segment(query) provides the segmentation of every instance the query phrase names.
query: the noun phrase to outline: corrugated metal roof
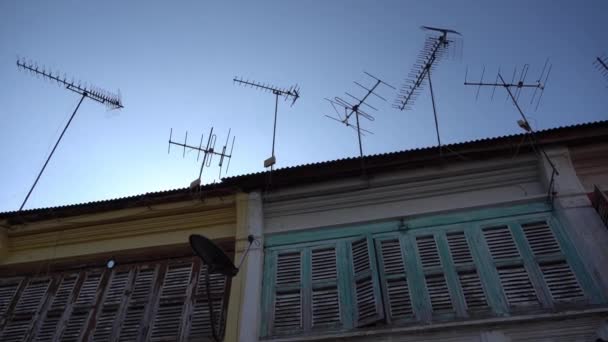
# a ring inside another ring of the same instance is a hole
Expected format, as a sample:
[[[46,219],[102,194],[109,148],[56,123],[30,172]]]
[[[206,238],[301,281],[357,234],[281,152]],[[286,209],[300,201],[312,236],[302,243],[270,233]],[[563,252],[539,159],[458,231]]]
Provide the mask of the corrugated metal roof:
[[[99,211],[130,207],[147,200],[169,201],[178,199],[190,195],[190,188],[177,189],[154,192],[150,192],[132,196],[51,207],[30,209],[19,211],[0,212],[0,218],[29,215],[45,212],[73,211],[79,209],[92,207],[90,211]],[[264,184],[259,181],[268,175],[269,171],[258,172],[223,178],[221,183],[217,183],[204,186],[202,190],[207,191],[232,192],[236,188],[242,187],[250,189],[254,187],[263,188]],[[295,174],[300,171],[308,172],[312,169],[322,170],[330,166],[334,168],[348,164],[358,163],[360,157],[350,157],[333,160],[304,164],[275,169],[272,176],[280,175],[284,178]],[[412,155],[422,155],[426,154],[435,156],[437,146],[424,147],[364,156],[365,160],[371,163],[375,160],[386,160],[398,157],[403,158]],[[521,139],[525,133],[485,138],[444,145],[448,149],[481,147],[504,140]],[[580,129],[608,127],[608,120],[569,125],[536,131],[540,138],[558,132],[576,131]]]

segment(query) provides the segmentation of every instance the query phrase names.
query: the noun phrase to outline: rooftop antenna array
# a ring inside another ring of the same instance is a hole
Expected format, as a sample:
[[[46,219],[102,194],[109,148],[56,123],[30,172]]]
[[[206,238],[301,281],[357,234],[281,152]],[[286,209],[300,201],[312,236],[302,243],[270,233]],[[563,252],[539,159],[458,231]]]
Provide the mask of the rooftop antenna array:
[[[270,167],[272,169],[276,162],[275,151],[276,129],[279,97],[284,97],[285,101],[291,100],[291,106],[293,106],[300,96],[300,91],[297,84],[289,88],[280,88],[273,86],[243,79],[235,77],[233,81],[237,84],[254,88],[267,92],[271,92],[275,97],[275,108],[274,115],[273,136],[271,157],[270,157],[264,161],[264,167]]]
[[[222,147],[220,151],[215,149],[217,137],[213,132],[213,127],[211,127],[206,144],[203,148],[204,135],[201,133],[201,138],[198,146],[190,145],[188,143],[188,134],[186,130],[185,138],[183,143],[172,140],[172,128],[170,131],[170,135],[168,143],[168,153],[170,153],[171,145],[175,145],[183,148],[183,157],[185,157],[186,149],[190,151],[197,151],[197,160],[198,162],[202,151],[203,157],[199,173],[198,178],[191,182],[190,187],[191,189],[195,189],[201,185],[202,174],[205,167],[210,167],[211,165],[213,156],[216,155],[220,158],[218,163],[219,169],[219,177],[221,180],[222,174],[222,170],[225,160],[227,160],[226,167],[224,174],[227,174],[232,156],[235,139],[235,136],[232,137],[230,152],[227,153],[227,148],[230,138],[231,130],[229,129],[225,144]]]
[[[119,91],[117,94],[109,92],[100,88],[84,84],[84,86],[81,81],[75,82],[73,78],[69,80],[64,73],[61,77],[60,72],[54,72],[50,69],[28,60],[18,58],[16,64],[19,69],[29,72],[33,75],[52,82],[56,82],[60,86],[65,86],[66,89],[71,91],[80,95],[80,99],[78,103],[64,128],[40,171],[24,200],[19,209],[20,212],[27,202],[31,194],[54,153],[65,133],[71,123],[84,99],[88,98],[106,106],[108,109],[118,109],[123,108],[121,97]]]
[[[600,73],[608,80],[608,56],[605,55],[601,57],[596,57],[596,58],[593,64],[594,64]]]
[[[478,87],[476,98],[478,97],[480,88],[485,86],[493,88],[492,97],[493,98],[496,87],[501,87],[505,89],[507,93],[507,100],[511,100],[521,117],[516,123],[530,136],[532,148],[537,155],[544,157],[551,168],[552,172],[547,194],[547,198],[550,203],[553,203],[554,193],[554,181],[555,177],[560,175],[555,165],[539,142],[535,131],[530,124],[519,103],[520,96],[523,90],[533,88],[534,92],[531,98],[530,105],[536,103],[535,107],[537,110],[546,87],[547,81],[552,67],[549,63],[549,59],[547,59],[542,70],[540,75],[537,80],[531,83],[526,83],[526,79],[529,69],[529,65],[525,64],[518,74],[515,68],[510,82],[506,82],[499,68],[495,82],[483,82],[483,76],[485,72],[485,67],[482,72],[482,76],[480,82],[468,82],[466,73],[464,85]],[[539,94],[537,99],[537,93]]]
[[[448,38],[448,34],[453,35],[462,36],[459,32],[449,29],[438,28],[426,26],[422,26],[421,29],[432,32],[426,39],[422,50],[421,50],[413,67],[401,88],[395,101],[394,107],[400,110],[411,110],[418,96],[421,92],[426,80],[428,80],[430,93],[431,97],[439,152],[441,157],[442,150],[434,91],[431,79],[431,71],[435,70],[437,63],[443,59],[447,53],[449,48],[454,45],[455,40]]]
[[[363,97],[359,98],[347,92],[344,93],[350,99],[346,100],[340,97],[334,97],[334,100],[325,98],[332,106],[336,113],[337,117],[326,115],[325,116],[355,130],[357,132],[358,142],[363,171],[365,170],[364,166],[362,142],[361,136],[366,134],[373,134],[371,131],[361,128],[359,116],[369,121],[373,121],[375,120],[374,116],[365,111],[360,107],[364,106],[375,111],[378,109],[365,102],[371,94],[386,102],[386,99],[376,93],[375,91],[378,86],[382,84],[394,89],[394,87],[378,78],[364,71],[364,72],[368,77],[373,79],[373,85],[369,88],[355,81],[354,83],[366,91],[365,95]],[[353,125],[353,115],[355,123]]]

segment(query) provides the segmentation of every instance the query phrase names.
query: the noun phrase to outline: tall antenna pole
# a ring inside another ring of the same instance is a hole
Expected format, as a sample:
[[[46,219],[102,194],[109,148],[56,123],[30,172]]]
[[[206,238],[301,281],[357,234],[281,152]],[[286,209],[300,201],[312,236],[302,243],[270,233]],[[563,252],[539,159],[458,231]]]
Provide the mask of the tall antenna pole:
[[[400,110],[411,109],[424,84],[425,79],[428,79],[433,111],[439,154],[441,158],[442,155],[442,147],[440,135],[437,111],[434,92],[431,79],[431,70],[435,68],[436,62],[440,61],[448,49],[454,41],[447,38],[449,34],[461,36],[461,34],[453,30],[424,26],[421,29],[439,33],[439,36],[431,36],[427,37],[424,47],[419,54],[418,58],[400,91],[395,102],[394,107]]]
[[[93,87],[81,86],[80,83],[68,82],[65,76],[59,78],[59,73],[54,73],[51,71],[47,71],[44,67],[40,67],[36,64],[18,59],[16,63],[18,68],[28,71],[37,76],[42,76],[42,77],[55,82],[66,87],[66,89],[81,95],[80,99],[70,118],[64,128],[40,171],[20,207],[18,211],[22,211],[42,175],[55,151],[76,114],[80,106],[85,98],[89,98],[99,103],[106,105],[108,108],[115,109],[123,108],[120,95],[116,95],[98,88]]]
[[[297,84],[287,89],[285,88],[280,88],[252,81],[246,81],[241,78],[240,79],[235,77],[232,81],[243,86],[248,86],[264,91],[268,91],[275,95],[275,107],[273,129],[272,152],[271,157],[264,161],[264,167],[270,167],[272,172],[273,167],[276,162],[275,151],[276,130],[278,111],[278,100],[279,96],[283,96],[285,100],[292,99],[291,105],[292,107],[300,96],[300,91]]]

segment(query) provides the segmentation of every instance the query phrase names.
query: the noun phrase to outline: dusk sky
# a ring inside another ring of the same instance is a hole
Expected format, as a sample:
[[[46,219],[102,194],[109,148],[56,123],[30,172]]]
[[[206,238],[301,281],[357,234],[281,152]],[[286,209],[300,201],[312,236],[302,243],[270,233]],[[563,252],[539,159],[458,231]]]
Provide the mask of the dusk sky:
[[[420,25],[450,28],[462,33],[462,55],[442,60],[433,75],[442,142],[451,143],[521,132],[516,123],[519,115],[501,88],[490,101],[491,89],[482,89],[476,102],[476,88],[463,86],[467,66],[470,80],[478,80],[485,65],[487,82],[494,79],[499,68],[510,71],[529,63],[528,81],[535,81],[548,57],[553,68],[538,112],[529,103],[531,92],[520,95],[531,124],[537,129],[608,119],[608,83],[592,65],[595,58],[608,53],[608,1],[523,1],[213,1],[26,1],[6,0],[0,1],[0,211],[17,211],[79,99],[79,95],[16,68],[17,55],[89,84],[122,94],[125,109],[112,111],[86,98],[27,203],[26,209],[82,203],[185,187],[199,175],[195,151],[185,155],[177,148],[166,154],[170,127],[174,138],[182,141],[186,130],[193,145],[214,126],[220,148],[229,129],[237,136],[229,176],[263,171],[263,161],[271,155],[274,95],[232,84],[235,76],[283,87],[299,84],[302,96],[292,107],[282,99],[279,103],[276,150],[277,168],[359,155],[355,132],[323,116],[334,112],[324,98],[364,93],[352,81],[370,85],[365,70],[398,88],[408,74],[427,36]],[[410,112],[391,108],[397,92],[385,86],[378,91],[388,102],[372,99],[374,122],[363,121],[363,127],[375,133],[364,138],[364,153],[368,155],[436,145],[435,128],[427,86]],[[217,166],[204,170],[203,183],[219,181]]]

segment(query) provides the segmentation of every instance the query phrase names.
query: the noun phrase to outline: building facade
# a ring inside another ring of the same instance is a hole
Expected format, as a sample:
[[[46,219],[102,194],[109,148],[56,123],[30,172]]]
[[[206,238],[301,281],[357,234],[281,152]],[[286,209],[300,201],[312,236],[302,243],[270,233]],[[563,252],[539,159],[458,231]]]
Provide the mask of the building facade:
[[[2,236],[0,250],[0,341],[197,341],[210,339],[212,332],[205,278],[207,268],[193,253],[188,243],[189,234],[201,234],[212,239],[231,256],[239,258],[247,236],[240,233],[244,224],[238,213],[248,204],[233,191],[222,189],[205,189],[196,193],[185,189],[122,199],[64,207],[2,214]],[[241,283],[237,280],[211,273],[210,289],[217,333],[229,341],[236,341]]]
[[[315,341],[319,340],[390,341],[589,341],[606,340],[608,309],[608,230],[599,205],[608,187],[608,122],[601,122],[539,132],[540,144],[557,170],[521,135],[450,145],[439,160],[437,148],[410,151],[367,157],[364,175],[357,158],[276,170],[268,184],[266,174],[256,174],[228,179],[224,182],[241,186],[257,204],[249,207],[259,211],[250,215],[262,219],[249,221],[251,232],[261,234],[265,248],[249,257],[249,271],[257,270],[251,279],[247,273],[245,296],[241,312],[240,341]]]

